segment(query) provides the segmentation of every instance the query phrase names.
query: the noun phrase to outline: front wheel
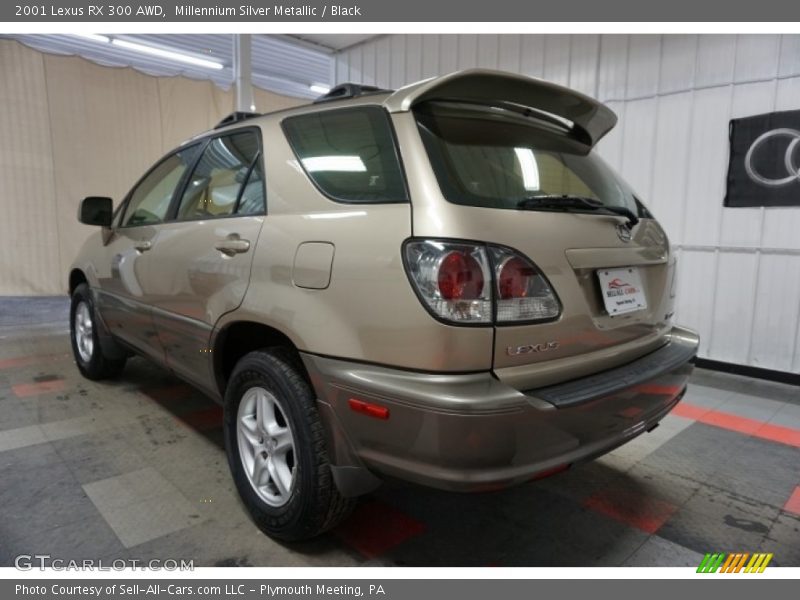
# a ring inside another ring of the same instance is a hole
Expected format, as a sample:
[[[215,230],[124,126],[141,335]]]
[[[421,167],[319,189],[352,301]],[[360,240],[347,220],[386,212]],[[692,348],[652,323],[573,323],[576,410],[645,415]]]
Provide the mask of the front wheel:
[[[70,323],[71,344],[75,360],[82,375],[92,380],[100,380],[116,376],[123,370],[126,358],[115,359],[105,355],[100,343],[94,304],[89,287],[85,284],[80,284],[75,289],[71,298]]]
[[[313,391],[291,359],[290,355],[282,349],[270,349],[248,353],[236,365],[226,390],[225,401],[225,442],[230,467],[238,492],[256,524],[269,536],[286,541],[296,541],[311,538],[335,526],[350,512],[353,501],[340,495],[332,479],[325,441]]]

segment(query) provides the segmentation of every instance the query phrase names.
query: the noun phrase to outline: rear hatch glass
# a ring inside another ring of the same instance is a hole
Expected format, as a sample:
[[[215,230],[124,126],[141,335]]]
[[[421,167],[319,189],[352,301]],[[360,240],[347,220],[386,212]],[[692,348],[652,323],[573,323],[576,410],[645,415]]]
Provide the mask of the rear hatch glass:
[[[529,117],[493,107],[439,103],[429,103],[417,108],[416,114],[420,131],[443,194],[448,201],[463,205],[497,209],[560,210],[595,212],[594,205],[626,208],[638,216],[645,216],[645,211],[627,184],[613,172],[596,153],[587,153],[585,146],[570,138],[568,124]],[[585,206],[573,201],[575,198],[588,200]]]

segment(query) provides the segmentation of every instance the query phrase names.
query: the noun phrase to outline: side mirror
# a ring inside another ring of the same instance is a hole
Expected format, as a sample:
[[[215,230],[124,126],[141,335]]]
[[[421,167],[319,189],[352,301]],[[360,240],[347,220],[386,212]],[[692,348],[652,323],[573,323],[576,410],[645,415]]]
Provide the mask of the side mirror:
[[[111,198],[105,197],[101,197],[89,196],[80,201],[78,215],[78,220],[83,224],[106,227],[110,227],[112,222],[113,210],[113,202]]]

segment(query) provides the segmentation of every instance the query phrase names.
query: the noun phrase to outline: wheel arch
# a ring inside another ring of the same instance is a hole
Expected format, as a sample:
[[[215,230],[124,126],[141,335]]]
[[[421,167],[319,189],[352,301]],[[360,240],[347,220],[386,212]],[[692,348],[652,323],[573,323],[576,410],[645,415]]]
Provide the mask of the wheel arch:
[[[220,396],[224,397],[226,387],[235,366],[240,359],[249,352],[270,347],[280,347],[285,349],[296,367],[313,389],[311,380],[300,356],[298,348],[291,338],[278,329],[260,322],[248,320],[238,320],[227,323],[219,329],[212,340],[211,349],[213,374]]]
[[[68,287],[69,295],[71,296],[76,288],[81,284],[84,283],[88,284],[88,279],[83,271],[79,268],[74,268],[70,271],[68,283]]]

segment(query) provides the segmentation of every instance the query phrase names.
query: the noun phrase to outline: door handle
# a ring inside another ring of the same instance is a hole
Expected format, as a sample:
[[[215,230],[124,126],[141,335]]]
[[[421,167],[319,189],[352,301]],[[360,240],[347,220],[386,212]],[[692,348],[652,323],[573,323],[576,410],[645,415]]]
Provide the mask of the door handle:
[[[135,243],[134,246],[135,249],[140,252],[144,252],[151,249],[152,247],[152,242],[150,241],[141,241]]]
[[[250,241],[241,239],[235,238],[233,239],[227,239],[219,241],[215,243],[215,249],[228,256],[234,256],[235,254],[244,253],[248,251],[250,247]]]

